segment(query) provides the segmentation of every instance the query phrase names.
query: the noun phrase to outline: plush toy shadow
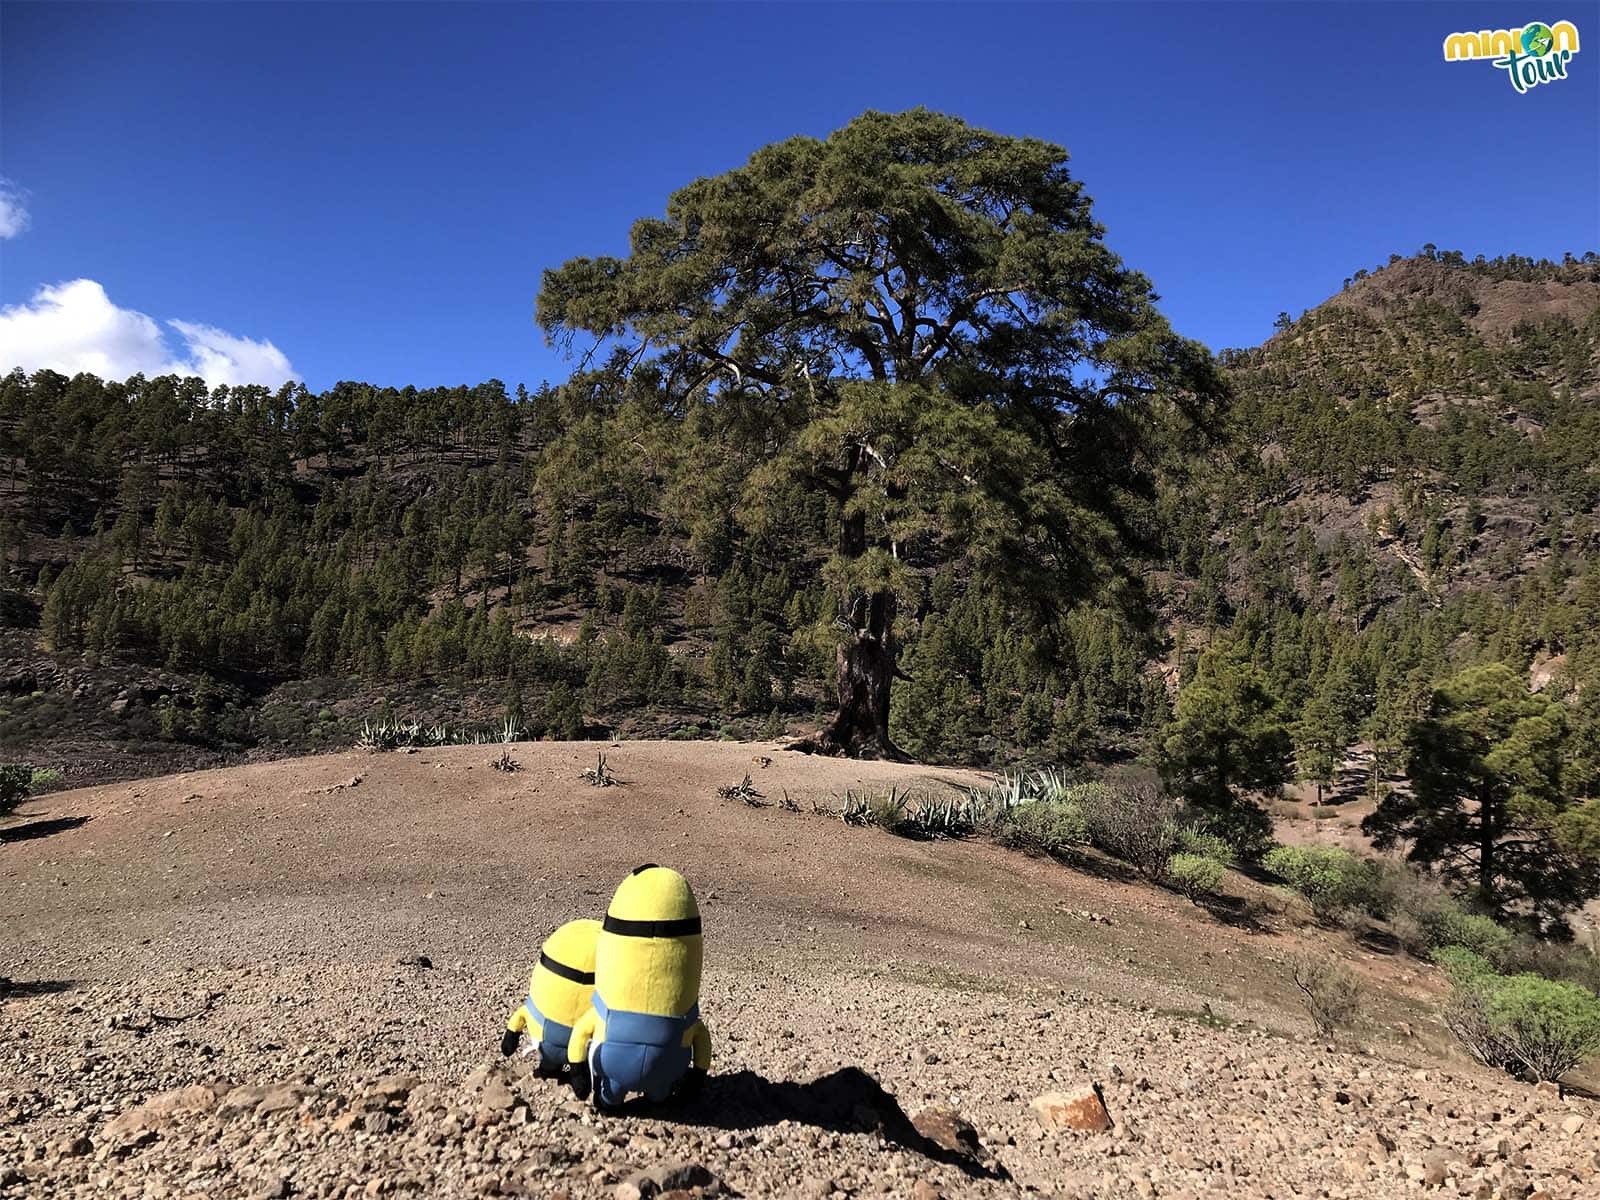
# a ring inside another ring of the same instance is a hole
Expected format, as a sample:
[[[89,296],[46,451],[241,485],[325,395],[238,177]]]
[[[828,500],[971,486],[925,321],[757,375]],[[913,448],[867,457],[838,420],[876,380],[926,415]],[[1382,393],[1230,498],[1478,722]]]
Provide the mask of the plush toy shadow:
[[[60,832],[77,828],[88,822],[91,818],[87,816],[69,816],[69,817],[37,819],[13,825],[0,830],[0,843],[20,842],[48,836]]]
[[[69,980],[16,981],[0,975],[0,1000],[22,999],[56,994],[71,990],[76,982]]]
[[[1003,1167],[982,1162],[975,1156],[948,1149],[919,1133],[896,1099],[873,1076],[853,1065],[806,1083],[772,1081],[749,1070],[710,1076],[697,1096],[678,1098],[660,1107],[632,1101],[625,1110],[646,1113],[659,1120],[736,1131],[770,1126],[786,1120],[840,1133],[878,1132],[891,1144],[956,1168],[972,1178],[1003,1180],[1010,1177]]]

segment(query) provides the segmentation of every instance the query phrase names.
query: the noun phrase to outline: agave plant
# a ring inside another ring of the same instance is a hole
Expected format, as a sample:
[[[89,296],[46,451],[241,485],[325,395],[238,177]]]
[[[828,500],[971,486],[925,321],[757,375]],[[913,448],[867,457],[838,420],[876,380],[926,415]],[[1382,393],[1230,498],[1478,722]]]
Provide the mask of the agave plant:
[[[866,795],[847,790],[840,816],[844,823],[848,825],[866,826],[875,823],[872,807]]]
[[[597,752],[597,758],[595,767],[586,769],[580,773],[580,777],[586,779],[592,786],[601,787],[607,787],[612,786],[619,782],[610,771],[607,762],[605,752]]]
[[[374,722],[369,719],[363,721],[363,727],[356,744],[357,748],[372,752],[378,752],[392,750],[399,744],[397,726],[385,720]]]

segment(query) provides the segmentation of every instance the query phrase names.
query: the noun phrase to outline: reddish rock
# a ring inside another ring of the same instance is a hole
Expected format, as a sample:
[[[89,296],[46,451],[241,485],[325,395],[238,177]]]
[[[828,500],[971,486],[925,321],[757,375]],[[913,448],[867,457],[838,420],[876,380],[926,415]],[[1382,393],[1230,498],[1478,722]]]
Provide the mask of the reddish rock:
[[[919,1134],[947,1151],[960,1154],[975,1155],[980,1151],[979,1137],[975,1128],[959,1114],[951,1110],[936,1107],[923,1110],[912,1117],[912,1124]]]
[[[1041,1125],[1051,1129],[1068,1129],[1085,1132],[1102,1132],[1110,1129],[1113,1123],[1105,1106],[1099,1084],[1088,1084],[1069,1092],[1050,1092],[1035,1098],[1029,1106]]]

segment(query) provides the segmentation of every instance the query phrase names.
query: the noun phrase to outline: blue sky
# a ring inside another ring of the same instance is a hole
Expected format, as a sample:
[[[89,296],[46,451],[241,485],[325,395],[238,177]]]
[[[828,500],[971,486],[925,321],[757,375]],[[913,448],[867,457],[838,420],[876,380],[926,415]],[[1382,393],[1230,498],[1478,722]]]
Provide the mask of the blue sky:
[[[863,110],[931,106],[1001,132],[1039,136],[1065,145],[1117,252],[1151,277],[1176,328],[1217,348],[1262,341],[1279,309],[1297,313],[1330,295],[1351,272],[1430,242],[1472,253],[1558,256],[1600,247],[1600,4],[1240,3],[1137,4],[232,4],[82,5],[7,1],[0,9],[0,169],[28,226],[0,243],[0,296],[11,358],[99,349],[110,368],[163,354],[220,378],[292,370],[317,389],[344,378],[398,385],[561,379],[568,369],[531,322],[541,271],[575,255],[623,251],[632,219],[659,212],[676,186],[739,164],[759,145],[799,133],[823,136]],[[1454,30],[1519,27],[1533,20],[1573,20],[1584,41],[1566,79],[1520,94],[1488,63],[1444,63],[1441,39]],[[95,281],[71,294],[38,292],[74,280]]]

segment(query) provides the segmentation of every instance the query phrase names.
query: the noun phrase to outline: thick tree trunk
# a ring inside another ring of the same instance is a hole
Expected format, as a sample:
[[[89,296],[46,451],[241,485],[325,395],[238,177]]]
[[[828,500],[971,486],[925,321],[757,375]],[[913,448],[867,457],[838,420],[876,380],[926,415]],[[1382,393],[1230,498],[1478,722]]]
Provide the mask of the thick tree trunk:
[[[881,592],[859,599],[852,612],[851,630],[836,653],[836,697],[838,710],[832,722],[818,735],[817,744],[820,751],[857,757],[906,760],[889,735],[891,685],[896,672],[891,635],[896,600],[891,592]]]
[[[836,715],[827,727],[794,747],[829,754],[908,761],[908,757],[894,745],[889,733],[891,686],[896,673],[893,638],[896,603],[894,592],[885,590],[841,599],[838,620],[847,633],[836,653]],[[868,546],[864,517],[858,513],[843,518],[839,536],[839,553],[850,560],[863,556]],[[843,477],[849,480],[862,470],[865,460],[859,447],[852,447],[847,454]]]
[[[889,704],[893,665],[882,644],[870,636],[855,634],[838,648],[836,660],[836,688],[838,711],[819,739],[823,749],[855,757],[872,758],[903,758],[891,741],[888,730]]]
[[[1486,797],[1480,802],[1479,823],[1479,848],[1478,881],[1481,900],[1494,913],[1498,914],[1499,908],[1495,878],[1496,866],[1495,857],[1500,825],[1497,800]]]

